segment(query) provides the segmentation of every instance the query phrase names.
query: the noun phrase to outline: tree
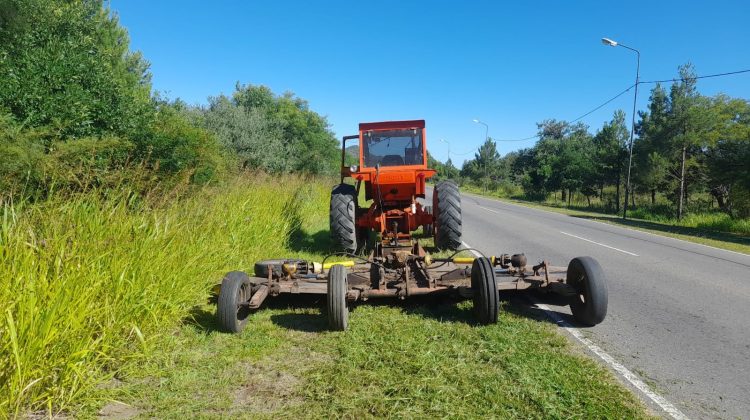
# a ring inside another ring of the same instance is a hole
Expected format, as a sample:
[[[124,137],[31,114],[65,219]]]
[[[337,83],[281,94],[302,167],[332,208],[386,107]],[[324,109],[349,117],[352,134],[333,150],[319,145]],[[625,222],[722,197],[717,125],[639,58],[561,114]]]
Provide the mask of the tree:
[[[313,173],[323,173],[332,174],[338,171],[340,156],[339,143],[329,128],[326,118],[309,109],[309,103],[288,91],[280,96],[275,96],[266,86],[242,85],[238,84],[233,95],[233,103],[248,111],[255,110],[262,112],[272,125],[278,126],[281,132],[281,139],[292,170]]]
[[[628,131],[625,122],[625,113],[621,110],[617,110],[614,114],[612,120],[604,124],[601,130],[599,130],[592,140],[594,149],[593,158],[595,162],[596,181],[600,196],[603,200],[603,193],[605,185],[616,185],[615,207],[615,211],[619,212],[621,178],[627,155],[627,149]]]
[[[649,101],[649,111],[639,113],[641,120],[635,127],[639,137],[634,143],[634,178],[636,185],[650,191],[652,206],[656,201],[656,191],[666,187],[669,173],[669,163],[666,156],[670,154],[668,144],[669,99],[666,92],[659,83],[652,89]]]
[[[475,154],[474,160],[476,163],[475,169],[479,172],[479,177],[483,180],[483,184],[486,188],[488,182],[493,179],[496,179],[498,166],[500,158],[496,143],[491,138],[487,138]]]
[[[102,0],[73,1],[55,0],[4,0],[1,4],[4,24],[0,26],[0,74],[4,75],[0,87],[0,106],[5,107],[17,121],[23,121],[27,127],[51,127],[59,136],[76,138],[92,135],[114,134],[126,136],[141,135],[154,116],[150,93],[150,76],[147,63],[138,52],[130,52],[128,36],[114,15],[104,6]]]
[[[224,95],[217,97],[209,98],[209,105],[204,114],[204,126],[216,135],[223,147],[232,152],[238,157],[242,168],[259,168],[272,173],[288,172],[292,167],[293,162],[290,158],[288,146],[284,142],[281,124],[268,118],[263,110],[256,108],[247,108],[237,105]]]

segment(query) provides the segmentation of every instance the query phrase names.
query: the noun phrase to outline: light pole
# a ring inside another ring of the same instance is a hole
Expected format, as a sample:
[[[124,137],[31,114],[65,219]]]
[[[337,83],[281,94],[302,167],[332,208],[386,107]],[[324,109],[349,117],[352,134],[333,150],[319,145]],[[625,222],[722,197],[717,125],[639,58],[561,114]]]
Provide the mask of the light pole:
[[[627,215],[628,201],[631,187],[630,183],[632,163],[633,151],[634,127],[639,80],[640,54],[638,50],[612,40],[607,38],[602,38],[602,44],[614,47],[619,46],[635,52],[637,55],[637,66],[633,106],[630,137],[629,144],[629,155],[627,176],[625,192],[625,198],[623,210],[623,219],[626,219]]]
[[[451,155],[450,149],[451,147],[450,142],[444,139],[439,139],[440,142],[445,143],[448,147],[448,161],[450,161],[450,153]],[[447,172],[447,165],[445,165],[446,171],[446,178],[449,178],[449,174]]]
[[[484,125],[485,127],[485,143],[487,142],[488,138],[488,125],[484,122],[478,119],[473,119],[473,122]],[[485,162],[485,175],[484,190],[486,193],[487,187],[487,179],[486,181],[488,171],[487,164],[489,162]],[[481,151],[481,147],[480,145],[480,149]]]
[[[450,153],[451,155],[450,149],[451,147],[450,142],[444,139],[439,139],[440,142],[445,143],[448,147],[448,158],[450,161]]]

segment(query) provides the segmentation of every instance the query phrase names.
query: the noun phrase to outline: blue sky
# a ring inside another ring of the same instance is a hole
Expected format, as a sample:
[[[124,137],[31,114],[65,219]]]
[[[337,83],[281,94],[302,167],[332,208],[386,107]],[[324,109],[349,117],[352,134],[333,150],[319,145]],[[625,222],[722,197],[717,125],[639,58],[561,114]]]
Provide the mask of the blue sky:
[[[182,1],[111,0],[111,6],[131,35],[131,48],[141,50],[152,65],[154,89],[195,104],[205,104],[208,96],[232,92],[236,82],[267,85],[278,93],[290,90],[309,101],[311,108],[327,117],[338,137],[356,132],[358,122],[406,119],[426,119],[429,149],[440,161],[448,158],[448,140],[453,160],[460,163],[484,140],[484,127],[471,121],[477,117],[488,124],[490,137],[501,139],[523,138],[536,134],[536,122],[549,118],[573,120],[633,84],[635,76],[635,54],[625,49],[602,46],[600,38],[608,37],[641,50],[641,80],[673,78],[679,64],[691,61],[701,75],[749,68],[750,1],[647,1],[629,2],[581,1],[517,2],[481,1],[320,1]],[[737,97],[750,98],[750,73],[698,81],[699,90],[708,96],[721,92]],[[618,109],[625,109],[630,119],[632,91],[582,120],[594,131]],[[533,145],[534,140],[497,143],[501,153]],[[639,92],[638,109],[646,107],[649,85]]]

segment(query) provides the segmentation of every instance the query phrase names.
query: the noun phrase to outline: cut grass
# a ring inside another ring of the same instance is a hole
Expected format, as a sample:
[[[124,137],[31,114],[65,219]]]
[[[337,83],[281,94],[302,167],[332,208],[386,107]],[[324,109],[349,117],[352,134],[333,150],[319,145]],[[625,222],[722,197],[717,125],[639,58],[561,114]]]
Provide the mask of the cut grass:
[[[217,331],[213,305],[205,304],[209,289],[227,270],[250,270],[257,259],[290,256],[319,260],[330,247],[327,231],[329,180],[263,179],[237,181],[220,188],[211,188],[162,208],[134,210],[115,198],[84,197],[73,202],[53,202],[27,209],[2,225],[2,264],[12,269],[2,277],[0,302],[10,315],[0,325],[0,374],[3,380],[1,414],[20,415],[32,410],[86,417],[123,410],[129,415],[152,418],[299,417],[647,417],[644,407],[600,365],[571,351],[570,343],[550,324],[504,311],[498,325],[474,326],[470,302],[418,300],[355,307],[347,333],[327,332],[322,298],[298,296],[269,299],[267,307],[253,314],[244,333],[235,336]],[[11,330],[19,331],[12,340],[5,340]]]
[[[569,341],[557,333],[554,326],[503,310],[498,325],[474,326],[470,303],[447,300],[421,299],[399,304],[359,305],[352,312],[348,332],[328,332],[322,303],[314,298],[282,299],[252,315],[247,330],[238,336],[217,332],[210,305],[203,307],[195,322],[186,323],[170,341],[167,350],[129,374],[113,397],[132,405],[132,411],[144,418],[208,417],[293,418],[369,417],[556,418],[567,417],[590,418],[643,418],[649,416],[638,400],[596,362],[571,352]]]
[[[715,215],[689,215],[677,226],[671,219],[661,220],[657,218],[650,220],[633,218],[638,214],[632,212],[627,220],[623,220],[621,216],[556,206],[541,203],[495,196],[491,194],[486,194],[473,188],[470,193],[528,207],[569,215],[575,217],[598,221],[615,225],[628,227],[650,233],[674,238],[746,254],[750,254],[750,236],[744,233],[733,233],[709,229],[713,227],[722,226],[743,232],[750,229],[750,221],[744,220],[731,222],[731,227],[725,220],[729,216]]]

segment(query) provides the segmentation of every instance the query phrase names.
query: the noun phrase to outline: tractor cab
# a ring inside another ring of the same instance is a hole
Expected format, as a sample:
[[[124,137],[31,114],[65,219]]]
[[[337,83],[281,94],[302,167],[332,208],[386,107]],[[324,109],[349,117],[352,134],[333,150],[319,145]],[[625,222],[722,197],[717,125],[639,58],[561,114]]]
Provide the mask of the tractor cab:
[[[361,167],[377,167],[378,165],[382,168],[396,166],[421,166],[425,164],[423,130],[416,128],[409,129],[369,130],[362,132],[362,154]]]

